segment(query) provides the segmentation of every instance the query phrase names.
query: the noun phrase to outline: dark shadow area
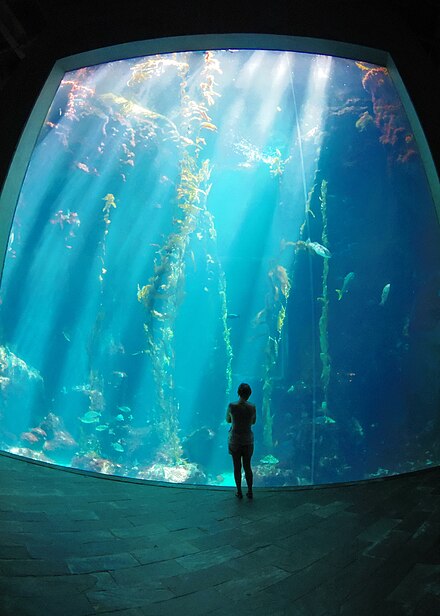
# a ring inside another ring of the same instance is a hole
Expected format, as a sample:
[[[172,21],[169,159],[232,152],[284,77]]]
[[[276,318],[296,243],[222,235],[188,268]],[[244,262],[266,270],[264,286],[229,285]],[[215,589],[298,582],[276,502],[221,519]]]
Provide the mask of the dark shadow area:
[[[125,479],[107,480],[90,473],[54,468],[6,455],[0,455],[0,481],[2,497],[0,508],[0,614],[87,616],[112,613],[128,615],[226,614],[365,615],[439,614],[439,585],[439,468],[367,482],[321,487],[280,490],[256,489],[254,501],[235,499],[234,489],[163,486]]]

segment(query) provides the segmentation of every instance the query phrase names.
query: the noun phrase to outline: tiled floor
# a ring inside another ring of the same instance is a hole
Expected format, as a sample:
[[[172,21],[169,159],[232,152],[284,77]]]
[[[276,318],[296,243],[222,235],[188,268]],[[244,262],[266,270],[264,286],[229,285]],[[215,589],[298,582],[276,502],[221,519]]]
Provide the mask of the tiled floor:
[[[217,615],[372,616],[440,615],[440,468],[404,476],[355,485],[297,490],[257,490],[254,501],[237,501],[232,490],[168,487],[108,480],[51,468],[0,454],[0,614],[19,616],[83,616],[102,613],[129,616]]]

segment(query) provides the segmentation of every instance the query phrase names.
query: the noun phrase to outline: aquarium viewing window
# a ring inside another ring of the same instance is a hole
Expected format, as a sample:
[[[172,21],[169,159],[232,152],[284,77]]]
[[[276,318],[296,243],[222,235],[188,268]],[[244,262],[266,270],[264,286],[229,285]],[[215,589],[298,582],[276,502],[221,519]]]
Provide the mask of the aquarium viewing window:
[[[271,36],[227,35],[166,39],[130,44],[65,58],[56,64],[28,121],[5,184],[0,207],[0,247],[5,256],[0,291],[0,446],[4,451],[47,462],[114,475],[167,482],[232,486],[232,466],[227,449],[226,409],[242,381],[251,384],[256,411],[254,469],[256,486],[292,486],[357,480],[420,469],[440,462],[439,391],[440,236],[435,204],[438,181],[419,123],[392,60],[385,52],[324,41]]]

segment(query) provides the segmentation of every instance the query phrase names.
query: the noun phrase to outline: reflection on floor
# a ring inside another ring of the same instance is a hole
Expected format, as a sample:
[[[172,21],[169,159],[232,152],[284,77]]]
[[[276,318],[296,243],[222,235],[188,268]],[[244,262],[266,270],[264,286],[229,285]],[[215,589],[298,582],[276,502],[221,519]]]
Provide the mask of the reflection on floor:
[[[420,614],[424,616],[440,614],[440,468],[362,484],[299,490],[257,490],[254,501],[238,501],[231,489],[166,487],[102,479],[32,463],[0,454],[0,614],[5,615],[83,616],[97,614],[165,616],[211,614],[341,616]]]

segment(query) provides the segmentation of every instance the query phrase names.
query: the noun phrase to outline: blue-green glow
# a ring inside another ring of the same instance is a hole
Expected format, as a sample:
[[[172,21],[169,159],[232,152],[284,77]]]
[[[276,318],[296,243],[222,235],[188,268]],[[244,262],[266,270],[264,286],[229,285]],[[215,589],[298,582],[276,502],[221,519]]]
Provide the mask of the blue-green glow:
[[[231,461],[227,453],[225,411],[241,381],[250,382],[258,412],[254,461],[256,485],[299,485],[353,480],[421,468],[439,462],[440,450],[434,424],[436,406],[427,392],[438,376],[433,329],[425,304],[438,311],[440,242],[434,207],[415,139],[397,91],[385,67],[343,58],[287,51],[226,49],[162,54],[114,61],[66,72],[49,109],[31,157],[17,203],[0,289],[0,328],[1,448],[21,455],[88,470],[147,479],[231,486]],[[318,324],[328,297],[325,336]],[[321,375],[322,365],[331,366],[328,388]],[[328,257],[328,288],[323,288],[323,266]],[[348,274],[355,274],[340,294]]]

